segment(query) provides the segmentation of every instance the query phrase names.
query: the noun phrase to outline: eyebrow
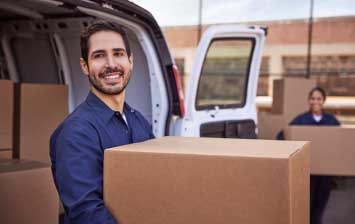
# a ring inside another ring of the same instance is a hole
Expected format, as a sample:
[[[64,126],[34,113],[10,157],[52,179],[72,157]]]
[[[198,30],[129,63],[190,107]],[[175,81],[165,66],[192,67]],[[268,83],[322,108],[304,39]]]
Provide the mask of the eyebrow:
[[[114,48],[113,51],[127,51],[123,48]]]
[[[123,52],[122,51],[126,52],[127,51],[123,48],[115,48],[111,51],[119,52]],[[105,53],[105,50],[96,50],[92,52],[91,55],[93,55],[99,53]]]

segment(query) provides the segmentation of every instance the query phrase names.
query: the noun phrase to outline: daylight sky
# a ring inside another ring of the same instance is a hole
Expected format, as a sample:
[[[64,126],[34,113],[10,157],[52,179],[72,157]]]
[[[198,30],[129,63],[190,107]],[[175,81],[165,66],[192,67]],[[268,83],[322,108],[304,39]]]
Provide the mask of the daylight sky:
[[[309,17],[310,7],[310,0],[202,0],[202,24],[228,23],[233,22],[262,21],[305,18]],[[199,0],[130,0],[151,12],[161,26],[198,25],[198,18]],[[314,17],[325,17],[340,16],[355,15],[355,0],[314,0]]]

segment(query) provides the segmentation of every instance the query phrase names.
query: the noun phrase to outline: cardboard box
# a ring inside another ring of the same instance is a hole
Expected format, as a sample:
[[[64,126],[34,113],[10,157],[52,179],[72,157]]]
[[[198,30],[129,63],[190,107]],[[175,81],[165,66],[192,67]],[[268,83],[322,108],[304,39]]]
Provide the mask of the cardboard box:
[[[198,223],[209,224],[224,223],[273,224],[304,224],[309,222],[309,144],[304,142],[203,138],[164,137],[140,143],[132,144],[105,150],[104,165],[104,198],[105,204],[115,217],[123,224],[136,224],[140,223],[151,224],[175,224]]]
[[[59,199],[53,182],[51,171],[49,165],[37,162],[29,161],[7,160],[2,159],[0,162],[0,193],[1,197],[0,204],[0,224],[28,224],[32,223],[41,224],[57,224],[58,222]]]
[[[68,95],[67,86],[63,85],[41,84],[24,84],[15,86],[15,97],[16,101],[15,108],[15,118],[14,153],[14,158],[40,161],[48,163],[50,162],[49,155],[49,144],[50,136],[58,125],[64,120],[68,113]]]
[[[288,125],[288,121],[286,120],[282,114],[274,114],[266,112],[259,112],[258,115],[258,121],[257,125],[258,129],[258,138],[261,139],[275,140],[277,136],[277,135],[282,129]]]
[[[354,160],[355,156],[354,140],[355,134],[355,128],[343,127],[332,127],[296,126],[289,126],[285,132],[285,138],[291,140],[311,141],[311,173],[319,175],[330,175],[351,176],[355,176],[355,164]]]
[[[315,80],[297,77],[288,77],[281,79],[275,79],[273,83],[273,97],[272,108],[271,112],[274,114],[283,114],[286,120],[291,120],[301,113],[305,112],[309,109],[308,102],[308,96],[309,92],[312,88],[316,86]]]
[[[13,137],[13,124],[14,90],[14,84],[12,81],[8,80],[0,80],[0,149],[5,149],[9,150],[12,149]]]

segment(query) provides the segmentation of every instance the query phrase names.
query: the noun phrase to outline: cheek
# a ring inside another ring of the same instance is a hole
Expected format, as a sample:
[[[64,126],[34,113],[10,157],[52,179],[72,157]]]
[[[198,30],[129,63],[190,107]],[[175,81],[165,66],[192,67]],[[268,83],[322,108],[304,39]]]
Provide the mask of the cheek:
[[[103,67],[99,64],[101,63],[99,63],[93,62],[95,63],[91,63],[89,67],[89,70],[90,74],[95,74],[99,73],[102,68]]]
[[[317,104],[322,105],[323,103],[323,101],[321,100],[317,100]]]
[[[128,70],[132,69],[132,65],[129,60],[128,58],[121,58],[119,62],[117,63],[121,65],[126,69]]]

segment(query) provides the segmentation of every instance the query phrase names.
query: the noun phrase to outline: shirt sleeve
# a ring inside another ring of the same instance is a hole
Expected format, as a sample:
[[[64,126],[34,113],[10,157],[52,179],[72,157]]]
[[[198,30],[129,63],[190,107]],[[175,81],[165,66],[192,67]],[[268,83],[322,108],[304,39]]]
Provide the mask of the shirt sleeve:
[[[333,115],[332,114],[328,114],[328,115],[330,119],[329,118],[330,122],[329,121],[330,125],[339,126],[340,126],[340,123],[337,118]]]
[[[71,224],[97,224],[101,223],[110,224],[116,224],[115,219],[105,206],[103,200],[103,151],[101,150],[99,138],[95,128],[88,122],[78,121],[74,121],[65,126],[56,141],[56,172],[55,174],[58,191],[66,212],[66,217]]]
[[[299,115],[292,120],[289,124],[290,125],[299,125],[303,124],[302,119],[302,118],[306,115],[303,114]]]

